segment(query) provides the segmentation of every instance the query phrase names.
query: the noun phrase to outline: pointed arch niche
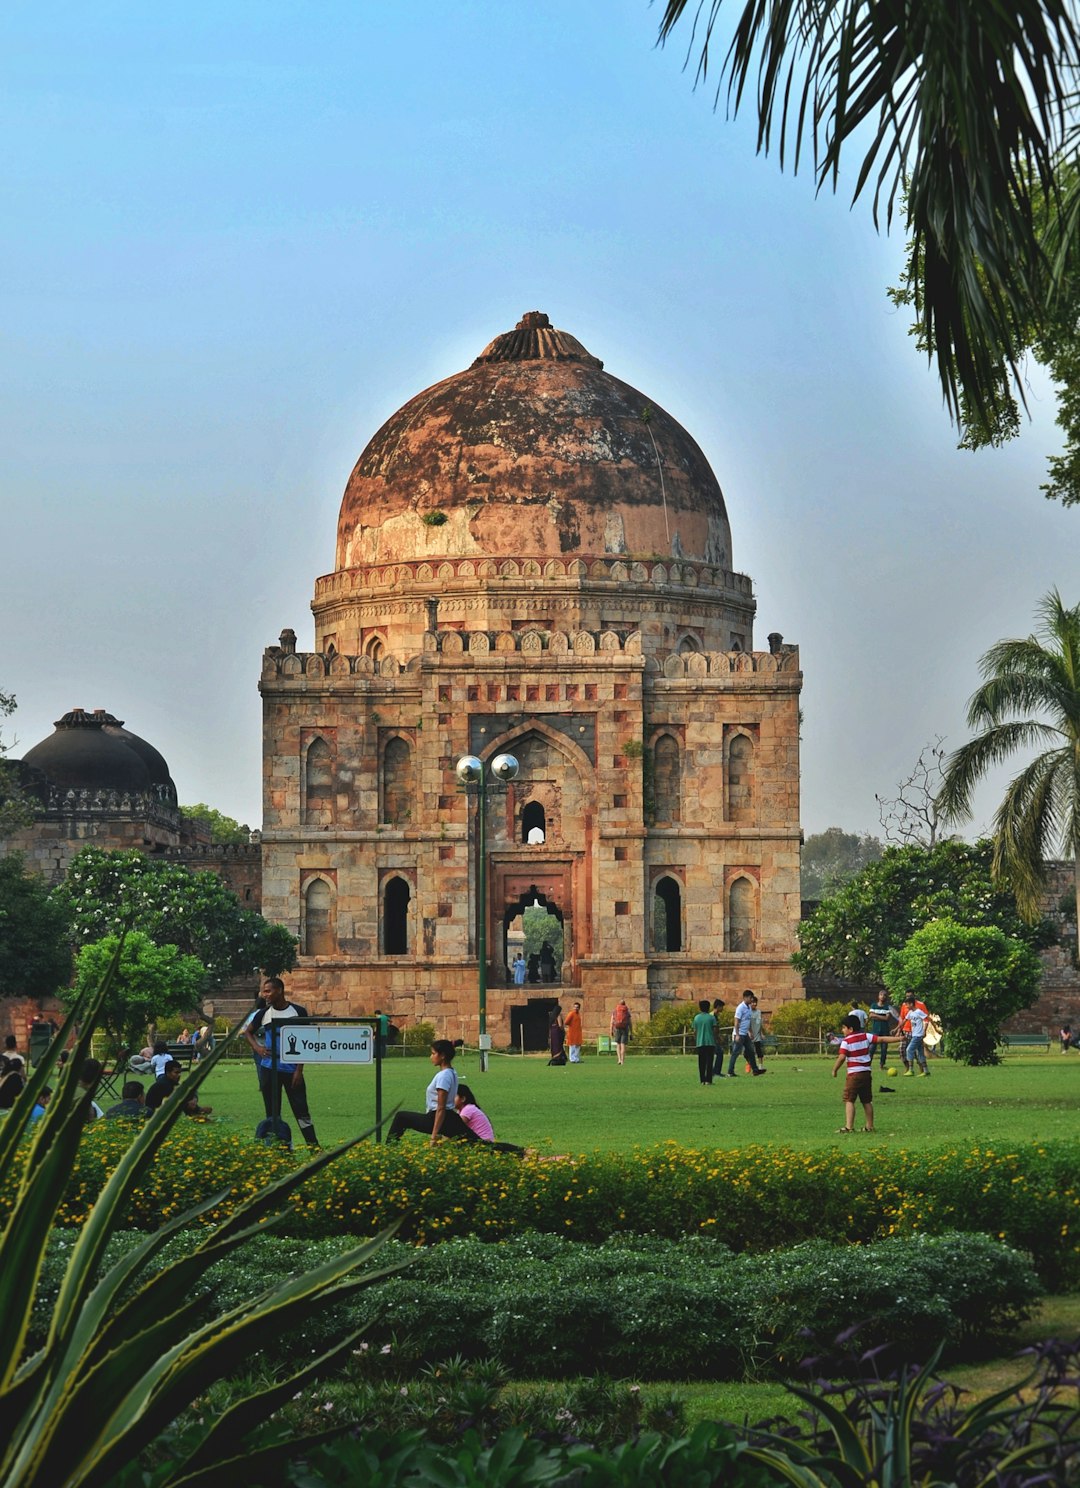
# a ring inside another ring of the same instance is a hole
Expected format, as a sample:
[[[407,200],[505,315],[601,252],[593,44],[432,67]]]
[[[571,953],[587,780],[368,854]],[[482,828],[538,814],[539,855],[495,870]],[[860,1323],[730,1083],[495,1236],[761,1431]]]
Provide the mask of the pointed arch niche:
[[[683,951],[683,902],[682,887],[675,874],[669,871],[656,878],[653,885],[652,948],[657,954]]]
[[[755,745],[749,731],[738,729],[731,732],[726,739],[725,754],[725,819],[732,822],[753,822],[756,814]]]
[[[302,777],[303,793],[302,817],[305,823],[328,824],[334,820],[334,749],[330,740],[321,733],[315,733],[304,748]]]
[[[402,734],[393,734],[383,742],[380,775],[380,820],[383,824],[402,827],[412,819],[415,791],[412,743]]]
[[[336,897],[333,884],[328,877],[317,875],[309,878],[303,888],[301,910],[301,953],[306,956],[333,956],[338,950],[336,927]]]
[[[383,880],[381,892],[380,942],[383,955],[389,956],[404,956],[409,954],[412,946],[412,914],[411,910],[412,888],[407,878],[399,873],[391,873]]]
[[[758,937],[758,885],[748,876],[741,874],[733,878],[728,887],[725,942],[728,952],[749,952],[756,949]]]
[[[652,774],[653,798],[653,818],[656,823],[673,824],[681,820],[681,753],[678,741],[672,733],[664,732],[657,737],[653,745]]]

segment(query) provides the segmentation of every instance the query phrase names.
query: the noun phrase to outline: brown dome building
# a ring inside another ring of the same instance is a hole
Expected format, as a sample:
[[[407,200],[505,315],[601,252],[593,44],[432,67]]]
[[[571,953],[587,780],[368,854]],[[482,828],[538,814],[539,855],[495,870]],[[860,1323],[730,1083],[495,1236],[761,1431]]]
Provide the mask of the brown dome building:
[[[420,393],[389,419],[365,448],[343,493],[333,573],[315,583],[315,651],[299,654],[291,630],[265,656],[264,913],[294,926],[303,944],[296,994],[323,1011],[432,1017],[448,1035],[476,1038],[477,922],[473,813],[453,774],[458,756],[513,752],[521,771],[508,789],[489,796],[486,846],[489,1025],[497,1043],[531,1041],[552,997],[580,996],[589,1036],[606,1031],[612,1002],[625,992],[640,1019],[663,1000],[759,987],[769,1002],[800,994],[789,962],[799,910],[798,653],[775,635],[766,652],[753,651],[753,586],[732,568],[731,533],[722,491],[699,446],[667,412],[611,373],[573,337],[532,311],[461,372]],[[505,988],[523,908],[544,904],[563,928],[558,984]]]

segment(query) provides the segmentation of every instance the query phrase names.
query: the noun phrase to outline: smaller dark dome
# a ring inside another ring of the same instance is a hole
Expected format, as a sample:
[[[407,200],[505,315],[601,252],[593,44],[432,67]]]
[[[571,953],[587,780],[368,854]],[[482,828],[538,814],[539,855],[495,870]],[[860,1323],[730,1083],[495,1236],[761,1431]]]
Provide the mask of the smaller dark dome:
[[[102,710],[91,712],[76,708],[56,722],[54,734],[28,751],[22,762],[41,772],[54,788],[65,790],[108,790],[138,794],[152,791],[156,783],[147,761],[123,728],[121,722]],[[152,747],[139,740],[139,744],[154,755],[164,768],[166,781],[172,785],[165,762]]]
[[[174,805],[177,801],[177,792],[166,761],[159,751],[147,741],[136,735],[124,726],[125,722],[105,713],[105,732],[122,740],[140,756],[149,771],[152,785],[161,788],[160,793],[165,795]]]

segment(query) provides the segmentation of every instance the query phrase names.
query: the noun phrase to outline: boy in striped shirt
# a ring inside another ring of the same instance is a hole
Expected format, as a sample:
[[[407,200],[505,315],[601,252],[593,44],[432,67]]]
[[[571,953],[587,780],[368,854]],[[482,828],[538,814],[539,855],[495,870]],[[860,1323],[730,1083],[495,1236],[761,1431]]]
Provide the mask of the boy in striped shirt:
[[[884,1036],[866,1032],[857,1016],[853,1013],[846,1016],[841,1023],[843,1034],[832,1073],[834,1079],[845,1062],[847,1067],[843,1098],[845,1106],[845,1125],[838,1129],[840,1133],[849,1134],[854,1130],[855,1106],[857,1100],[862,1103],[866,1132],[873,1132],[874,1128],[872,1059],[875,1045],[899,1041],[898,1035]]]

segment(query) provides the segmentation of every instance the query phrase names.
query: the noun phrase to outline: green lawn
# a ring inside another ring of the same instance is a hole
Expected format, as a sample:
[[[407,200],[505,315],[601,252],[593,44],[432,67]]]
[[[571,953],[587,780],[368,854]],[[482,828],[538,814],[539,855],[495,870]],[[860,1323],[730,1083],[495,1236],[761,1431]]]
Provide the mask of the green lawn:
[[[621,1069],[611,1056],[588,1056],[580,1067],[549,1068],[544,1057],[493,1056],[488,1073],[480,1074],[475,1052],[458,1059],[457,1067],[493,1120],[497,1137],[551,1152],[622,1151],[671,1139],[689,1146],[785,1145],[802,1149],[844,1143],[911,1144],[979,1143],[1010,1147],[1033,1140],[1075,1139],[1080,1083],[1080,1058],[1055,1053],[1015,1055],[993,1069],[972,1069],[936,1059],[930,1078],[886,1078],[894,1093],[875,1094],[876,1135],[839,1137],[842,1079],[830,1079],[831,1057],[785,1056],[769,1059],[766,1079],[719,1080],[711,1087],[700,1087],[694,1057],[630,1057]],[[336,1069],[312,1066],[308,1071],[309,1101],[321,1143],[332,1144],[367,1128],[374,1120],[374,1070],[362,1067]],[[253,1065],[248,1059],[224,1062],[208,1079],[203,1099],[223,1122],[253,1131],[263,1113]],[[384,1064],[384,1113],[396,1107],[421,1110],[430,1067],[424,1059],[394,1056]]]

